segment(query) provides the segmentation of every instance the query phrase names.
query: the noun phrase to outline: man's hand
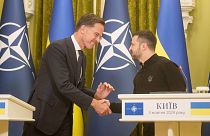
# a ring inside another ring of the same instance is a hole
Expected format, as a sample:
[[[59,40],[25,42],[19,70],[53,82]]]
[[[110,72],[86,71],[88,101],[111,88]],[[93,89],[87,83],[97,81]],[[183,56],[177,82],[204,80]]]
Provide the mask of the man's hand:
[[[110,92],[114,91],[114,89],[109,83],[105,82],[104,83],[100,83],[98,86],[98,87],[94,96],[96,99],[105,99],[110,93]]]
[[[98,114],[101,116],[108,115],[112,113],[109,107],[110,104],[109,101],[104,99],[100,100],[93,99],[92,103],[91,104],[91,105],[97,113]]]

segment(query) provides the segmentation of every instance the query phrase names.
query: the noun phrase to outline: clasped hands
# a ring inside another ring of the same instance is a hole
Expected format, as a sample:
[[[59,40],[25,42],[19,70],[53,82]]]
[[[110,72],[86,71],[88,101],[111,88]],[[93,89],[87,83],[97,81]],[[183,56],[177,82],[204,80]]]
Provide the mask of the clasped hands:
[[[107,115],[112,113],[112,112],[109,107],[110,105],[110,104],[109,100],[104,99],[113,91],[114,91],[114,89],[109,83],[105,82],[104,83],[100,83],[97,88],[96,92],[94,96],[94,98],[91,104],[91,105],[95,110],[97,113],[98,114],[101,116]]]

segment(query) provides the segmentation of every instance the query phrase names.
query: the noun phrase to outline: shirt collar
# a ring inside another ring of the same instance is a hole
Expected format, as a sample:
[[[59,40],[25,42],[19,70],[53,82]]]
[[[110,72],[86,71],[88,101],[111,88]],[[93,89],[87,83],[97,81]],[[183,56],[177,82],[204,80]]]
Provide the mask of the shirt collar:
[[[74,45],[76,51],[81,50],[80,46],[79,45],[74,36],[75,35],[71,35],[71,38]]]
[[[158,58],[158,56],[159,55],[155,54],[151,56],[148,60],[144,62],[144,66],[142,67],[148,66],[156,62]]]

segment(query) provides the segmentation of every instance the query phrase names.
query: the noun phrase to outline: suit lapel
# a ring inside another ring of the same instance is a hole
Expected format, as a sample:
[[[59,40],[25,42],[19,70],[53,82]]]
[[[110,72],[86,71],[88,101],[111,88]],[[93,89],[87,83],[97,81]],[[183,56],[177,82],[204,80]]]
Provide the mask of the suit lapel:
[[[77,86],[79,82],[78,81],[80,80],[80,76],[78,72],[78,64],[76,56],[76,52],[71,38],[72,37],[67,38],[66,43],[66,44],[69,56],[69,61],[68,59],[69,63],[68,61],[69,67],[71,67],[73,69],[74,79],[75,86],[76,84]],[[86,56],[84,55],[83,63],[82,68],[82,72],[83,70],[81,80],[82,86],[84,85],[85,79],[84,81],[85,77],[86,63]]]
[[[76,53],[73,43],[71,39],[71,37],[69,37],[68,39],[67,37],[66,44],[69,58],[68,63],[70,68],[71,67],[73,70],[73,72],[72,72],[74,75],[74,81],[76,86],[77,82],[78,76],[77,68],[78,70],[77,66],[77,62]]]
[[[77,70],[78,73],[77,73],[77,79],[78,79],[77,82],[79,85],[81,82],[84,82],[84,79],[85,79],[85,67],[86,67],[86,58],[84,52],[83,52],[82,66],[78,67],[78,70]],[[81,71],[81,68],[82,68],[82,71]],[[79,66],[79,65],[78,65]],[[82,72],[82,73],[81,73]],[[80,75],[81,74],[81,75]]]
[[[82,68],[82,78],[85,78],[85,74],[86,66],[86,56],[84,55],[83,63]]]

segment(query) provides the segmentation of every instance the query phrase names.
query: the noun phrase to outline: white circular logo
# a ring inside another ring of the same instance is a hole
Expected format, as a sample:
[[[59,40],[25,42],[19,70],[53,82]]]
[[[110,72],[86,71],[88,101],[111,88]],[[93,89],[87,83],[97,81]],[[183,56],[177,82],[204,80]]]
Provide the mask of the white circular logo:
[[[134,104],[131,108],[131,111],[135,113],[137,110],[137,108]]]
[[[30,57],[30,50],[28,37],[26,31],[26,24],[25,26],[21,26],[15,23],[9,22],[10,23],[6,23],[1,26],[0,27],[0,70],[3,71],[14,71],[19,70],[26,66],[30,67],[31,68],[29,61]]]
[[[125,23],[119,20],[114,19],[110,19],[110,20],[105,21],[106,25],[106,27],[110,28],[108,33],[107,29],[104,33],[103,31],[103,36],[100,42],[100,51],[98,55],[98,57],[96,61],[97,66],[96,73],[101,67],[101,69],[108,70],[117,70],[125,68],[130,65],[130,64],[135,66],[135,64],[127,48],[130,46],[130,45],[132,34],[131,34],[129,22],[127,22]],[[112,62],[112,67],[110,67],[111,59],[119,59],[113,64]]]

